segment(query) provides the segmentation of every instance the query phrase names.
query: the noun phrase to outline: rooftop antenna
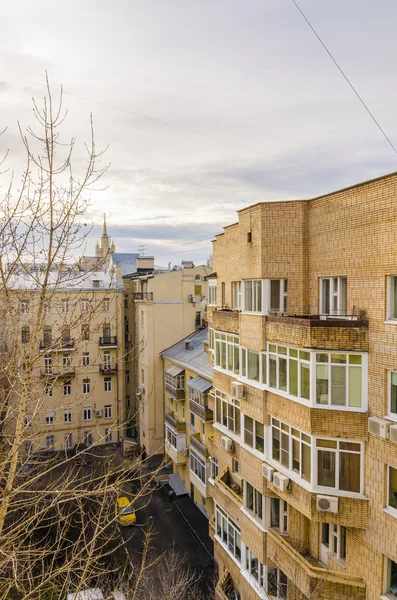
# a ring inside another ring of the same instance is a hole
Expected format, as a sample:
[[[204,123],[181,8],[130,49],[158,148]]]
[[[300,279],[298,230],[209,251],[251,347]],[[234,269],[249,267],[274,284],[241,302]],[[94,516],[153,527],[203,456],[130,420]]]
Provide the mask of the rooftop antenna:
[[[144,256],[146,255],[147,245],[143,244],[142,244],[138,246],[138,253],[140,256]]]

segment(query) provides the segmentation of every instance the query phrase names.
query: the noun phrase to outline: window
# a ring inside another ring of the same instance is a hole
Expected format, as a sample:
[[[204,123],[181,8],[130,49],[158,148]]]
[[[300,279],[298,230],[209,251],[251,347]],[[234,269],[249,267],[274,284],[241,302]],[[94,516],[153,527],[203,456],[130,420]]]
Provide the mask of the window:
[[[208,328],[208,347],[210,350],[214,350],[214,329],[212,328]]]
[[[81,312],[87,312],[88,310],[89,305],[89,301],[87,299],[83,299],[81,302]]]
[[[205,460],[198,454],[195,451],[191,446],[189,451],[190,465],[190,469],[200,480],[206,486],[206,464]]]
[[[52,372],[52,357],[49,355],[45,355],[44,360],[44,370],[45,374],[50,375]]]
[[[107,298],[106,297],[103,301],[103,312],[109,312],[110,310],[110,300]]]
[[[45,347],[49,346],[52,342],[52,327],[50,326],[44,326],[43,329],[43,343]]]
[[[29,326],[25,326],[21,328],[21,342],[24,343],[29,343],[30,341],[30,330]]]
[[[88,367],[90,364],[90,357],[89,352],[83,352],[82,357],[82,366],[84,367]]]
[[[201,311],[196,311],[195,316],[195,327],[197,328],[201,327]]]
[[[264,425],[260,423],[245,415],[244,416],[244,441],[249,447],[253,448],[259,452],[264,453]]]
[[[295,473],[305,481],[310,483],[311,479],[311,437],[296,429],[272,417],[272,458],[289,470]]]
[[[361,443],[338,440],[318,439],[316,441],[317,467],[317,485],[322,487],[357,493],[361,492]]]
[[[321,314],[330,315],[347,315],[347,277],[333,277],[331,278],[326,278],[320,279],[320,310]]]
[[[89,328],[89,324],[82,324],[81,329],[81,334],[82,340],[89,340],[90,334]]]
[[[288,309],[288,279],[270,279],[269,282],[268,307],[268,312],[286,313]]]
[[[193,428],[194,428],[195,424],[195,415],[192,413],[190,413],[190,423]]]
[[[69,433],[64,436],[65,446],[65,450],[71,449],[72,447],[72,433]]]
[[[110,370],[111,366],[111,361],[110,363],[111,357],[110,352],[104,352],[103,358],[104,366],[103,364],[104,370]]]
[[[45,315],[48,315],[50,311],[49,301],[48,303],[48,301],[44,301],[43,306],[43,311]]]
[[[205,407],[205,394],[198,391],[198,390],[189,387],[189,391],[190,399],[202,407]]]
[[[64,389],[64,396],[70,396],[71,394],[71,380],[69,380],[64,382],[63,391]]]
[[[62,366],[66,367],[71,365],[71,358],[70,354],[63,354],[62,359]]]
[[[21,301],[21,310],[22,314],[26,315],[29,314],[29,302],[28,300],[25,300]]]
[[[270,497],[270,518],[269,520],[271,528],[275,529],[281,533],[288,533],[289,518],[288,503],[284,500],[278,498]]]
[[[177,450],[177,440],[175,432],[170,428],[166,425],[166,441],[172,446],[174,450]]]
[[[243,282],[244,298],[244,311],[249,312],[257,312],[262,313],[263,309],[262,294],[262,280],[246,280]]]
[[[234,458],[232,458],[232,472],[237,474],[238,476],[240,473],[240,465],[238,460]]]
[[[45,393],[47,397],[52,397],[53,395],[53,388],[51,384],[47,383],[45,385]]]
[[[62,312],[65,313],[69,313],[70,309],[70,305],[69,300],[66,300],[66,299],[62,301]]]
[[[269,367],[268,380],[268,384],[269,388],[273,388],[292,396],[305,400],[310,400],[310,352],[293,348],[288,348],[272,344],[268,344]]]
[[[259,562],[258,558],[252,553],[248,547],[243,546],[245,559],[244,562],[244,572],[248,575],[248,579],[254,588],[258,588],[265,593],[268,598],[279,600],[287,599],[288,585],[288,580],[284,573],[277,568],[266,566]]]
[[[232,289],[232,308],[235,309],[241,309],[241,281],[236,281],[231,283]]]
[[[263,522],[263,498],[262,494],[251,485],[247,481],[245,483],[244,506],[258,521]]]
[[[260,353],[255,351],[244,349],[246,348],[241,348],[241,355],[240,366],[241,364],[240,374],[250,380],[259,382],[261,378],[260,375],[260,370],[261,364]]]
[[[70,409],[65,409],[64,412],[64,423],[68,424],[72,422],[72,410]]]
[[[184,390],[185,386],[185,377],[184,372],[174,377],[168,373],[164,374],[165,379],[165,383],[173,389],[173,391],[180,390]],[[142,373],[144,377],[144,372],[142,369]]]
[[[144,369],[141,369],[141,383],[144,384],[145,382],[145,374]]]
[[[353,354],[347,355],[343,353],[316,353],[316,404],[347,407],[358,408],[362,407],[362,356]]]
[[[63,328],[62,331],[62,344],[64,344],[65,345],[71,343],[70,330],[69,328]]]
[[[334,524],[322,523],[321,528],[321,542],[323,546],[325,546],[329,553],[339,560],[345,563],[346,557],[346,527]]]
[[[90,379],[88,378],[84,379],[83,380],[83,394],[90,394]]]
[[[125,294],[124,297],[124,308],[127,309],[128,307],[128,294]]]
[[[216,405],[215,418],[216,422],[222,425],[227,429],[235,434],[240,435],[240,401],[224,393],[219,390],[215,390],[215,399]]]
[[[83,412],[83,417],[84,421],[90,421],[91,419],[91,407],[84,407]]]
[[[397,469],[393,468],[389,465],[387,474],[388,476],[388,481],[387,502],[387,506],[395,511],[395,515],[397,516]]]
[[[239,337],[232,334],[230,334],[215,332],[214,336],[215,338],[215,366],[228,371],[238,374],[240,373],[240,358]]]
[[[387,558],[386,559],[385,569],[386,573],[386,589],[385,591],[388,597],[393,598],[397,598],[397,563]]]
[[[105,405],[104,408],[104,414],[105,418],[112,418],[112,405]]]
[[[46,414],[45,421],[47,426],[50,425],[52,425],[54,421],[54,412],[52,411],[47,411]]]
[[[209,279],[208,282],[208,304],[211,305],[215,305],[216,307],[217,301],[217,280],[215,279]]]
[[[93,436],[91,432],[89,431],[84,431],[83,436],[83,443],[87,446],[91,446],[93,442]]]
[[[48,435],[50,436],[46,436],[46,448],[51,449],[53,449],[55,441],[54,435]]]
[[[125,372],[125,383],[128,384],[130,383],[130,372],[131,371],[127,370]]]
[[[241,564],[241,542],[240,529],[229,516],[226,512],[221,509],[218,505],[216,505],[215,514],[215,522],[216,526],[215,529],[217,538],[222,544],[229,554],[235,558]]]
[[[211,455],[210,458],[210,478],[211,480],[215,480],[218,475],[218,460],[215,456]]]
[[[145,311],[141,310],[141,328],[144,328],[144,312]]]
[[[112,442],[112,430],[109,428],[105,428],[105,442],[108,443]]]

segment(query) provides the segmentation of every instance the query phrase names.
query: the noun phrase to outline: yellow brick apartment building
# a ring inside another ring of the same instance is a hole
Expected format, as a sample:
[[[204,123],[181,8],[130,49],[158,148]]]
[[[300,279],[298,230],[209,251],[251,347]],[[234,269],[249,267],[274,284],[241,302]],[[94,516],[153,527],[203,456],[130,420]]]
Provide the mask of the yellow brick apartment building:
[[[216,275],[209,278],[209,359],[213,365],[213,393],[208,398],[214,419],[212,435],[207,439],[207,448],[218,471],[213,483],[214,516],[210,522],[210,533],[214,540],[219,579],[216,590],[217,598],[251,600],[259,598],[387,600],[397,597],[397,174],[390,175],[307,201],[265,202],[240,210],[238,222],[225,228],[213,243],[213,264]]]

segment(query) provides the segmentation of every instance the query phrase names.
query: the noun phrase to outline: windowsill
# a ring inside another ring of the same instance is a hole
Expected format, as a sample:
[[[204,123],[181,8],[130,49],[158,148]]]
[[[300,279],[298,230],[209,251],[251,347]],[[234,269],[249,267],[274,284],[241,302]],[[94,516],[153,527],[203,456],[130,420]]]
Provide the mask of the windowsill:
[[[253,516],[245,507],[241,507],[240,510],[243,514],[253,522],[258,528],[258,529],[264,533],[267,533],[268,530],[264,527],[262,523]]]
[[[241,568],[241,560],[239,561],[235,556],[230,553],[226,544],[220,539],[216,533],[215,534],[215,538],[219,544],[224,550],[228,555],[235,563],[238,567],[240,570]]]
[[[257,450],[253,448],[244,442],[242,440],[240,443],[240,447],[241,447],[244,449],[249,452],[260,460],[263,461],[265,460],[265,454],[263,453],[261,453]]]
[[[397,423],[397,414],[388,414],[382,418],[392,421],[396,423]]]
[[[397,509],[394,508],[390,506],[386,506],[388,507],[384,508],[383,512],[395,518],[397,518]]]
[[[241,314],[248,315],[265,316],[268,314],[266,312],[256,311],[251,311],[241,309]]]
[[[209,484],[213,486],[214,486],[215,479],[213,478],[209,478],[208,481]]]
[[[389,319],[384,321],[384,324],[397,325],[397,319],[393,320]],[[385,598],[388,598],[388,596],[385,596]]]
[[[214,422],[212,426],[213,428],[218,430],[225,435],[231,438],[231,439],[239,444],[243,444],[242,443],[241,437],[233,432],[232,432],[222,425],[218,423]]]

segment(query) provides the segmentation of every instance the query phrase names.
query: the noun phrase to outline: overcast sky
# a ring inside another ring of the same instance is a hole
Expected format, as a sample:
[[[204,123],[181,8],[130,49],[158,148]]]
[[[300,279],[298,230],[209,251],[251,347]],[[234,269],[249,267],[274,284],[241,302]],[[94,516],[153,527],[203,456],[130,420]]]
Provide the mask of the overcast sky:
[[[135,252],[140,244],[147,244],[147,253],[155,254],[157,264],[178,263],[187,257],[203,263],[211,252],[210,237],[235,220],[237,209],[262,200],[308,198],[396,170],[397,158],[290,0],[67,0],[3,0],[0,51],[0,127],[10,127],[0,141],[10,149],[9,166],[19,168],[24,157],[17,139],[17,119],[24,125],[32,124],[31,97],[43,97],[44,70],[48,71],[54,87],[64,86],[69,114],[64,133],[76,136],[79,144],[88,138],[88,115],[93,112],[98,145],[111,144],[106,156],[112,165],[106,177],[107,190],[96,194],[87,222],[94,222],[93,242],[106,210],[109,233],[113,234],[118,250]],[[393,0],[297,0],[301,7],[393,142],[397,146],[397,45],[396,41],[397,3]],[[75,160],[82,160],[79,148]]]

